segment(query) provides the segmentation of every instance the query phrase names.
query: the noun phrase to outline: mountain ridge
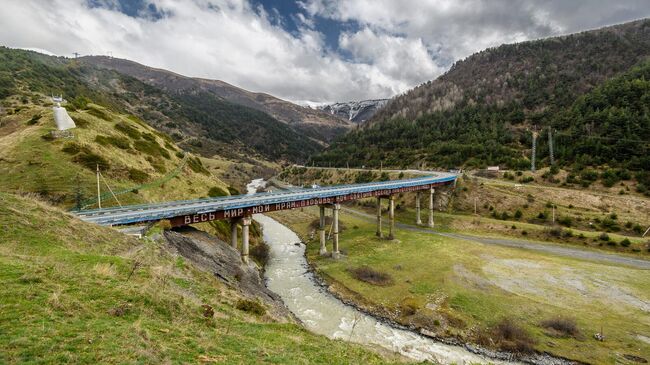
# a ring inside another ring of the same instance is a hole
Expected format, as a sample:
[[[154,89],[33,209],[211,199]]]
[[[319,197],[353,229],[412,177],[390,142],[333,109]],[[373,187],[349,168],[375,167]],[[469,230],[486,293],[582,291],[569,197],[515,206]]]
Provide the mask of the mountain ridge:
[[[78,59],[82,62],[99,67],[111,69],[167,91],[179,93],[202,91],[211,93],[227,101],[261,111],[288,125],[306,134],[325,145],[333,138],[350,128],[350,124],[340,120],[318,110],[303,107],[281,99],[267,93],[249,91],[223,81],[197,77],[189,77],[164,69],[151,67],[126,59],[121,59],[104,56],[85,56]]]

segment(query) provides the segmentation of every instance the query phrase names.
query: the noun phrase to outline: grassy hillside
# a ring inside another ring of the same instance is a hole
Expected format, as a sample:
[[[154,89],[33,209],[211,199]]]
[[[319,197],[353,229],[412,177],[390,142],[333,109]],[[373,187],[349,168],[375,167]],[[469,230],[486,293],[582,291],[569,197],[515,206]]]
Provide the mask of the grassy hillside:
[[[555,135],[555,155],[558,166],[573,168],[577,173],[587,166],[607,166],[643,172],[650,169],[650,114],[648,110],[648,77],[650,66],[646,61],[650,55],[650,19],[568,36],[501,46],[483,51],[457,63],[444,75],[395,98],[368,123],[338,140],[327,150],[311,159],[318,165],[378,166],[383,160],[384,166],[415,166],[421,163],[442,168],[500,166],[515,169],[529,169],[533,128],[543,131],[538,141],[538,167],[550,165],[547,132],[550,127]],[[638,180],[647,185],[647,174],[640,174]]]
[[[229,195],[229,187],[206,168],[202,161],[207,161],[192,154],[186,154],[166,135],[156,131],[134,116],[121,114],[95,104],[88,104],[69,113],[76,123],[78,128],[71,130],[72,138],[51,138],[51,131],[56,130],[51,107],[22,101],[16,98],[5,99],[12,108],[8,108],[7,115],[0,117],[0,150],[2,154],[0,161],[0,185],[4,191],[33,192],[58,205],[70,208],[78,205],[94,207],[97,192],[96,179],[96,166],[100,167],[101,174],[100,187],[103,194],[104,206],[118,205],[111,192],[129,191],[116,196],[122,204],[126,204],[206,197],[210,195]]]
[[[313,335],[295,324],[274,322],[268,315],[258,315],[234,308],[241,298],[237,292],[225,286],[210,273],[199,271],[179,257],[172,256],[159,243],[127,237],[111,229],[81,222],[54,208],[29,198],[0,193],[0,210],[2,237],[0,244],[0,326],[0,363],[78,363],[262,363],[341,364],[354,363],[377,364],[387,362],[377,355],[358,346]]]
[[[88,99],[119,112],[136,115],[160,131],[164,131],[185,148],[210,157],[215,154],[225,157],[234,158],[247,155],[274,160],[304,161],[308,155],[320,149],[320,144],[314,142],[307,136],[261,111],[226,101],[215,95],[196,90],[181,94],[151,86],[131,77],[111,70],[99,68],[74,60],[43,55],[34,52],[0,47],[0,100],[14,95],[25,101],[40,104],[44,103],[43,95],[61,94],[78,106],[83,106]]]

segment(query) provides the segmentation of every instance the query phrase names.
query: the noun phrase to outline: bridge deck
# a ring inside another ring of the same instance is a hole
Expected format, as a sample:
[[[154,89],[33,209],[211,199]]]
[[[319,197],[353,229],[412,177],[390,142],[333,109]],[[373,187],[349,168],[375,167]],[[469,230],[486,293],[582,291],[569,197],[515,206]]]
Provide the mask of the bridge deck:
[[[406,191],[420,190],[439,185],[451,183],[458,177],[454,174],[446,173],[433,173],[432,176],[401,180],[397,180],[362,184],[340,185],[315,188],[305,188],[297,190],[222,197],[139,205],[126,206],[119,208],[112,208],[89,210],[73,212],[84,221],[105,225],[120,225],[152,221],[169,218],[174,226],[218,219],[227,219],[247,216],[252,214],[319,204],[336,203],[372,196],[385,195]]]

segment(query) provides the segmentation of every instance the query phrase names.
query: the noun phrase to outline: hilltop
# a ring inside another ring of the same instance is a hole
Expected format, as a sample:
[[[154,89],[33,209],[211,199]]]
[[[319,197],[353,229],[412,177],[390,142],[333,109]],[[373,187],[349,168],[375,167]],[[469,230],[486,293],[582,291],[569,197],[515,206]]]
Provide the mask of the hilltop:
[[[649,170],[650,119],[648,109],[648,75],[650,51],[650,20],[641,20],[616,26],[559,37],[506,45],[485,50],[456,63],[443,75],[393,99],[358,130],[354,130],[338,140],[326,151],[311,158],[316,165],[361,166],[415,166],[422,164],[444,168],[484,168],[488,165],[499,165],[505,168],[522,170],[530,168],[530,162],[533,129],[543,132],[538,141],[538,167],[550,165],[547,133],[550,128],[555,135],[555,156],[558,167],[572,168],[578,174],[586,167],[602,168],[606,166],[643,172]],[[642,175],[639,180],[647,187],[647,175]]]

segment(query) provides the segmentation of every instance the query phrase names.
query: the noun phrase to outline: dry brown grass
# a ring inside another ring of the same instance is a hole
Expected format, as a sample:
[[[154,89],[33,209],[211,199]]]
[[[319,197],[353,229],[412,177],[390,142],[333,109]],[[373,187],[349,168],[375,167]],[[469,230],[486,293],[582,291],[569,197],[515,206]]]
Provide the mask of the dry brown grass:
[[[348,271],[355,279],[366,282],[370,284],[381,286],[387,286],[392,285],[394,281],[389,274],[377,271],[367,266],[363,266],[356,268],[352,269],[348,269]]]
[[[546,329],[548,334],[552,336],[559,337],[573,337],[575,338],[580,337],[580,331],[574,318],[566,317],[555,317],[541,322],[541,326]]]
[[[519,353],[529,353],[534,351],[534,346],[536,342],[530,334],[526,330],[509,318],[504,318],[490,328],[477,334],[477,343],[484,345],[494,347],[507,351]]]

